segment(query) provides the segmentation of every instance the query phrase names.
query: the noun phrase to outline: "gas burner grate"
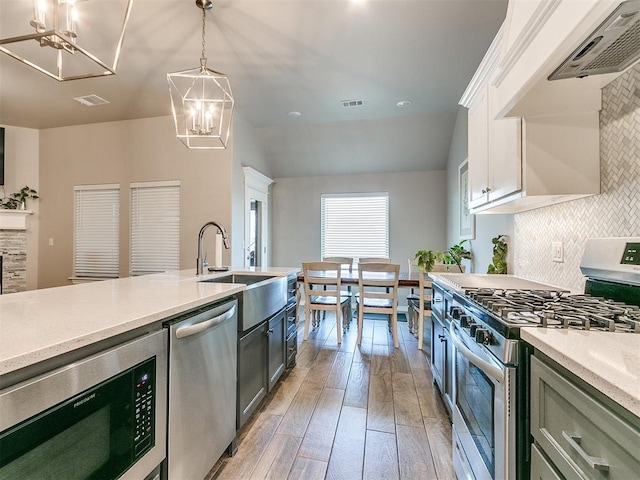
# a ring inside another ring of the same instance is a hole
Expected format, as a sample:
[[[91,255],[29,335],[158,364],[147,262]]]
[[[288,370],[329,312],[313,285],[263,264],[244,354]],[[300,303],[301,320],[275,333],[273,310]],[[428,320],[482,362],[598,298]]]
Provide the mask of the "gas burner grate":
[[[575,295],[564,295],[563,292],[542,290],[527,290],[493,289],[481,288],[466,291],[466,295],[476,304],[505,323],[514,326],[534,325],[544,328],[566,328],[599,331],[640,333],[640,307],[585,294]]]

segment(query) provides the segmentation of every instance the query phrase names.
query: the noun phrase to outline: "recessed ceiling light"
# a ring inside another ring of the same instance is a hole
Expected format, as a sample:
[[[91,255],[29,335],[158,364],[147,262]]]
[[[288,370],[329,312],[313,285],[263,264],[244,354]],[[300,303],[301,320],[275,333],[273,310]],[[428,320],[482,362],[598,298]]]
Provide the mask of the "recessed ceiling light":
[[[291,111],[287,113],[288,117],[293,118],[298,118],[302,116],[301,112],[297,111]]]
[[[396,105],[398,106],[396,107],[406,107],[411,105],[413,103],[409,100],[401,100],[403,101],[398,101]]]

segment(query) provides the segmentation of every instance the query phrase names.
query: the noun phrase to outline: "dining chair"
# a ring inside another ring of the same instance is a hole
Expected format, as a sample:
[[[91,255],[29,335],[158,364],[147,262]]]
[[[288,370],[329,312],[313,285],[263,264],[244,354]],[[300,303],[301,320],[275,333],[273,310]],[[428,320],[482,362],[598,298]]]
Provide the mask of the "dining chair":
[[[418,316],[417,320],[418,326],[418,349],[423,350],[424,324],[425,316],[431,315],[432,283],[429,272],[419,271],[419,300],[416,306]],[[433,272],[447,272],[448,270],[447,265],[441,264],[435,264],[430,271]]]
[[[395,263],[365,263],[359,265],[359,295],[357,299],[358,305],[358,331],[357,344],[361,344],[364,313],[379,313],[389,315],[389,327],[391,331],[395,348],[399,348],[397,325],[397,299],[400,265]]]
[[[332,262],[303,262],[303,270],[305,297],[305,322],[303,339],[308,340],[309,325],[313,322],[315,329],[319,323],[319,318],[311,314],[320,311],[334,311],[336,316],[336,328],[338,345],[342,340],[342,335],[347,326],[346,319],[348,314],[350,318],[350,297],[342,294],[341,289],[341,264]]]
[[[327,262],[340,263],[342,270],[347,270],[351,273],[353,270],[353,257],[340,257],[337,256],[333,257],[323,257],[322,261]],[[351,297],[352,293],[351,285],[348,285],[346,290],[342,290],[342,295],[347,295]],[[351,320],[351,316],[350,314],[347,320],[349,324]],[[323,319],[325,318],[326,312],[325,310],[322,314]],[[351,306],[351,300],[350,303]],[[319,312],[316,313],[319,314]]]

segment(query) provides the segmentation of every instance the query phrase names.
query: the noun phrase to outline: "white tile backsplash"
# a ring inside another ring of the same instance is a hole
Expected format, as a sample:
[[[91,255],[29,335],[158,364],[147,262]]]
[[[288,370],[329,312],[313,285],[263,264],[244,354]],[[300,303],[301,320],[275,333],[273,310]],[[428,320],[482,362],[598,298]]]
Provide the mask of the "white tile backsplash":
[[[514,215],[514,269],[516,275],[546,283],[572,289],[576,292],[583,292],[585,279],[578,268],[587,238],[597,237],[640,236],[640,63],[603,89],[603,105],[600,120],[601,194],[595,196]],[[551,242],[562,242],[564,249],[564,263],[556,263],[551,260]]]

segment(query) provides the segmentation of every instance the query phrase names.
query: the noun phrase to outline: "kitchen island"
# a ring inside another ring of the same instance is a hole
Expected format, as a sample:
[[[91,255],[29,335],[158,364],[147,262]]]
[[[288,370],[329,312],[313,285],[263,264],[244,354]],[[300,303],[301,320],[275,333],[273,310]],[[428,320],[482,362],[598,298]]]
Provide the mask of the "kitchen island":
[[[88,346],[138,330],[158,328],[164,319],[241,292],[246,289],[244,284],[215,283],[210,280],[233,273],[250,273],[284,276],[296,273],[298,269],[288,268],[266,268],[235,269],[227,272],[196,276],[194,269],[170,272],[30,291],[0,296],[0,377],[41,362],[65,355]]]

